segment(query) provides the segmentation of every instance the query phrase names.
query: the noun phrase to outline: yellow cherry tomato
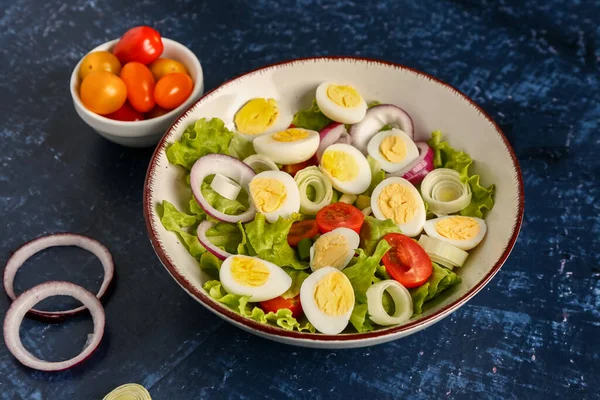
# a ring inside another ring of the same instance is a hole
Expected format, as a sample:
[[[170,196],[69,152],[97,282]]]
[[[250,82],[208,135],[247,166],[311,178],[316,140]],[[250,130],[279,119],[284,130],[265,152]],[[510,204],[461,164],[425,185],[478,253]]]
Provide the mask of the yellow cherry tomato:
[[[183,73],[189,75],[187,70],[185,66],[181,63],[175,60],[166,58],[159,58],[152,62],[148,66],[154,77],[156,81],[160,80],[164,76],[171,73]]]
[[[80,79],[85,79],[91,72],[106,71],[118,75],[121,70],[121,65],[117,57],[113,54],[107,51],[99,51],[90,53],[84,57],[81,63],[79,71]]]
[[[114,112],[121,108],[127,99],[127,91],[125,83],[118,76],[106,71],[91,72],[83,81],[80,88],[80,98],[85,107],[98,114],[109,114]]]

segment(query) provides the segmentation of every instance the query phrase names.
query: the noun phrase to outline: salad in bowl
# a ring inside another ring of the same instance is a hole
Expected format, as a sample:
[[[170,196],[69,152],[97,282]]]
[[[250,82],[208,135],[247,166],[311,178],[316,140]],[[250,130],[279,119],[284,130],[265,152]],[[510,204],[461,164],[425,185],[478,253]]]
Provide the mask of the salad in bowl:
[[[519,170],[507,141],[491,120],[463,95],[431,77],[403,67],[358,59],[320,58],[288,62],[258,70],[228,82],[202,98],[177,120],[157,147],[148,172],[145,191],[145,214],[152,243],[164,266],[185,290],[216,314],[238,326],[259,335],[292,344],[316,347],[354,347],[379,343],[410,334],[441,319],[467,301],[490,280],[504,262],[516,240],[522,216],[522,189]],[[403,91],[396,90],[386,82],[395,82]]]

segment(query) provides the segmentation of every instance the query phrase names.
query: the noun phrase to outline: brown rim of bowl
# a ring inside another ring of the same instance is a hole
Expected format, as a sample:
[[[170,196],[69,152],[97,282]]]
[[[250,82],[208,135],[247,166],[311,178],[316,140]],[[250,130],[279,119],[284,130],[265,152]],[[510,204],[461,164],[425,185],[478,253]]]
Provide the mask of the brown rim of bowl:
[[[346,342],[365,339],[373,339],[391,335],[432,324],[464,304],[482,289],[493,277],[499,270],[510,254],[517,240],[522,223],[524,211],[524,194],[521,170],[513,149],[500,128],[484,110],[467,96],[457,89],[433,76],[409,67],[387,61],[362,57],[346,56],[323,56],[294,59],[280,62],[255,69],[229,80],[206,93],[197,101],[185,110],[173,123],[161,139],[154,152],[147,171],[144,188],[144,216],[150,240],[155,251],[161,262],[178,284],[205,306],[209,308],[212,312],[221,314],[237,323],[265,334],[300,340],[317,341],[332,341]],[[518,213],[509,242],[503,253],[490,271],[486,274],[482,280],[461,297],[432,314],[404,325],[382,329],[366,333],[355,333],[332,335],[328,335],[316,333],[302,333],[260,323],[245,317],[212,300],[202,289],[198,289],[179,273],[161,245],[151,220],[152,206],[150,200],[152,173],[157,163],[158,155],[166,146],[166,139],[170,133],[190,111],[200,103],[211,97],[214,92],[234,81],[261,71],[281,66],[309,61],[320,61],[322,60],[340,61],[347,60],[379,64],[409,71],[427,79],[437,82],[465,99],[491,123],[499,136],[503,140],[513,162],[518,184]]]

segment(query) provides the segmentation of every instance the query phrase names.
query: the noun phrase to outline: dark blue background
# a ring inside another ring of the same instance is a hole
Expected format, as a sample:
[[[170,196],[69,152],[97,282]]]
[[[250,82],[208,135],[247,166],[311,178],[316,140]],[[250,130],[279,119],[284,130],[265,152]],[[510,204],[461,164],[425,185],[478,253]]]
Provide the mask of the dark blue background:
[[[2,346],[0,350],[0,392],[3,399],[98,399],[118,385],[131,381],[146,385],[154,399],[263,398],[317,399],[376,398],[598,398],[600,315],[600,200],[599,196],[600,108],[600,3],[592,0],[482,1],[417,0],[407,1],[236,1],[140,1],[126,6],[120,1],[0,1],[0,109],[0,264],[23,242],[43,234],[64,231],[84,233],[102,241],[112,250],[117,266],[116,288],[106,301],[107,332],[99,351],[85,364],[63,373],[44,373],[22,368]],[[74,112],[67,84],[75,63],[90,49],[140,23],[154,26],[165,36],[186,44],[203,62],[207,90],[247,70],[290,58],[318,55],[361,55],[397,62],[428,72],[454,85],[477,101],[501,126],[513,145],[524,173],[526,209],[521,236],[509,260],[489,286],[451,317],[414,336],[372,348],[338,351],[302,349],[277,344],[246,334],[212,315],[181,290],[162,267],[149,245],[142,214],[143,180],[152,150],[127,149],[101,139]],[[101,275],[99,263],[82,250],[56,249],[33,259],[16,279],[19,291],[48,279],[69,279],[96,291]],[[80,350],[91,327],[90,317],[82,316],[54,326],[27,319],[22,328],[22,339],[35,354],[55,360],[72,356]],[[0,295],[0,309],[3,315],[9,302]]]

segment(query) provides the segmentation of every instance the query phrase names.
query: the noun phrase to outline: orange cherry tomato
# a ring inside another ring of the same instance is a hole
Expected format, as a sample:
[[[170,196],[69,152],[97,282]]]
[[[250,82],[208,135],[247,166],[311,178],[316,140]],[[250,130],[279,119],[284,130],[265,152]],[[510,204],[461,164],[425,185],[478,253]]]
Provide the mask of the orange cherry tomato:
[[[123,121],[139,121],[144,120],[144,115],[136,110],[126,101],[121,108],[114,112],[110,114],[105,115],[105,117],[116,120]]]
[[[127,98],[127,90],[124,82],[118,76],[106,71],[99,71],[88,74],[81,84],[80,89],[80,98],[85,107],[98,114],[109,114],[114,112],[123,106]]]
[[[157,105],[151,110],[145,114],[147,119],[156,118],[170,112],[172,110],[167,110]]]
[[[148,65],[149,69],[150,69],[154,76],[156,81],[160,80],[164,76],[171,73],[181,73],[188,74],[186,67],[178,61],[172,59],[164,58],[158,58]]]
[[[154,90],[154,97],[158,105],[163,108],[170,110],[175,108],[182,104],[190,95],[192,92],[194,84],[191,78],[187,75],[183,73],[173,73],[163,76],[157,83]]]
[[[113,51],[114,55],[119,59],[123,65],[131,61],[139,62],[143,64],[147,64],[158,58],[162,53],[164,48],[160,33],[148,26],[139,26],[130,29],[124,34],[116,45]]]
[[[79,75],[81,79],[85,79],[90,73],[100,71],[106,71],[118,75],[121,69],[121,65],[116,56],[107,51],[98,51],[87,54],[82,60],[79,71]]]
[[[127,97],[133,108],[142,113],[150,111],[156,105],[154,98],[155,81],[153,76],[149,69],[144,65],[138,62],[131,62],[122,67],[120,76],[127,88]]]

